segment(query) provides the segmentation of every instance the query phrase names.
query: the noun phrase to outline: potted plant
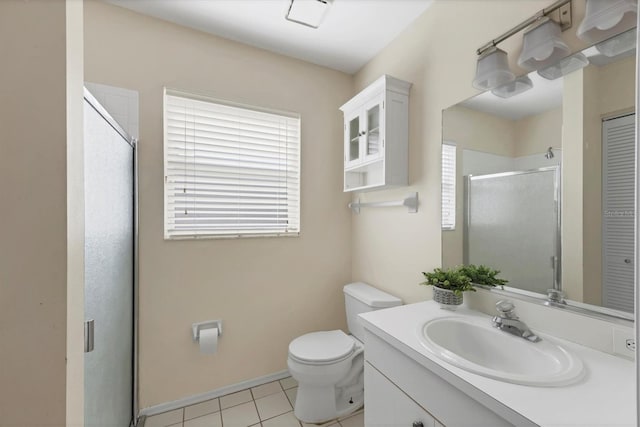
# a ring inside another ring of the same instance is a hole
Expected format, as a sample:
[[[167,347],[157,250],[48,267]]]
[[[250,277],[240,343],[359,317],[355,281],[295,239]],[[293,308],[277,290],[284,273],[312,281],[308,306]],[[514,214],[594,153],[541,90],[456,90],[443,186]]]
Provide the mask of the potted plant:
[[[443,308],[454,309],[463,302],[463,292],[468,291],[475,291],[474,285],[488,286],[490,287],[501,286],[509,282],[496,276],[501,272],[483,265],[467,265],[448,269],[437,268],[430,272],[423,272],[425,280],[421,285],[434,286],[433,299],[440,304]]]
[[[470,278],[473,285],[481,285],[491,287],[502,286],[509,282],[506,280],[495,277],[501,272],[484,265],[475,266],[477,265],[469,264],[471,265],[461,266],[460,269],[461,273],[462,273]]]
[[[433,286],[433,298],[436,302],[440,303],[442,308],[454,309],[463,302],[463,296],[462,292],[467,291],[475,291],[470,278],[462,272],[460,267],[449,269],[436,268],[431,272],[422,272],[426,280],[420,284],[422,285]]]

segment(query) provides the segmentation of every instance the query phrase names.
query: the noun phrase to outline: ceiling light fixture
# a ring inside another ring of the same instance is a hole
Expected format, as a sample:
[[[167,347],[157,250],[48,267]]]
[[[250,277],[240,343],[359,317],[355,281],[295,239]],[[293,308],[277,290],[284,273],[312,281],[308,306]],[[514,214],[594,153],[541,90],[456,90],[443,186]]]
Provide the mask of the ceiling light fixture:
[[[320,26],[331,4],[331,0],[291,0],[291,3],[285,17],[287,20],[309,27],[316,29]]]
[[[492,47],[483,52],[478,58],[477,62],[476,75],[473,81],[473,86],[478,89],[484,90],[493,89],[497,87],[513,81],[515,77],[514,73],[509,68],[506,52],[496,47]]]
[[[596,43],[628,30],[636,26],[637,6],[637,0],[587,0],[585,17],[577,30],[577,36],[581,39],[590,44]]]
[[[560,25],[545,16],[541,18],[535,23],[525,30],[523,37],[523,48],[518,61],[519,66],[528,70],[535,70],[549,66],[553,64],[570,53],[570,49],[566,43],[562,40]]]

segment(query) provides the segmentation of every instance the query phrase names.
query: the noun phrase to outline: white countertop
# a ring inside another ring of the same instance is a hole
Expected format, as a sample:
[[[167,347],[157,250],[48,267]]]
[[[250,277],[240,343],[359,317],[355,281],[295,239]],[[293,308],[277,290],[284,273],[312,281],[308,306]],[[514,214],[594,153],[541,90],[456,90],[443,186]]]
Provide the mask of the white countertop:
[[[553,341],[571,351],[582,360],[586,373],[581,380],[571,385],[559,387],[541,387],[517,385],[487,378],[456,367],[431,354],[421,343],[418,337],[418,328],[430,319],[447,316],[473,316],[482,321],[490,322],[490,316],[462,307],[456,311],[442,310],[434,300],[366,313],[361,315],[365,328],[426,368],[434,363],[446,369],[446,375],[437,374],[448,380],[447,375],[453,375],[463,380],[464,387],[459,387],[460,381],[455,381],[459,389],[468,394],[470,390],[476,389],[507,406],[524,417],[541,426],[557,427],[562,426],[600,426],[604,427],[635,426],[635,416],[636,408],[634,363],[629,360],[598,351],[554,337]],[[543,338],[549,335],[539,334]]]

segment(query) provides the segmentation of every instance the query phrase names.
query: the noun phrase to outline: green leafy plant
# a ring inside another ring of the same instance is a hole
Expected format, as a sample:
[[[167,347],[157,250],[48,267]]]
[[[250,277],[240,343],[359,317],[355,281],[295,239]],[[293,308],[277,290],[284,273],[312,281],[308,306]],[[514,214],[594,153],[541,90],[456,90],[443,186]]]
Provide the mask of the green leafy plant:
[[[445,269],[437,268],[432,271],[434,272],[422,272],[426,280],[420,285],[432,286],[453,291],[456,295],[460,296],[465,291],[475,291],[470,278],[462,272],[461,273],[460,267],[449,269]]]
[[[453,291],[456,295],[460,296],[465,291],[475,291],[474,285],[495,286],[501,286],[509,282],[505,279],[501,279],[496,277],[501,271],[492,269],[484,265],[465,265],[447,269],[436,268],[431,272],[422,272],[426,280],[419,284],[430,286],[435,286],[439,288]]]
[[[492,287],[505,285],[509,281],[495,277],[501,272],[484,265],[479,265],[477,266],[472,264],[459,267],[459,272],[470,278],[471,282],[474,284],[488,286]]]

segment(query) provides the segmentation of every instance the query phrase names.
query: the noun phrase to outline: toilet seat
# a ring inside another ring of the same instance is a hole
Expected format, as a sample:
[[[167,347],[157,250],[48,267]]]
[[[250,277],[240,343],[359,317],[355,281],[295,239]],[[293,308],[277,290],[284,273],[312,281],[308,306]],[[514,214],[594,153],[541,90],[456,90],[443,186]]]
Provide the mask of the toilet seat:
[[[354,339],[340,330],[308,333],[293,340],[289,346],[289,356],[293,359],[301,363],[312,364],[326,364],[335,363],[349,358],[355,350],[356,345]]]

